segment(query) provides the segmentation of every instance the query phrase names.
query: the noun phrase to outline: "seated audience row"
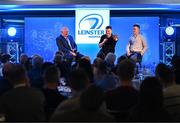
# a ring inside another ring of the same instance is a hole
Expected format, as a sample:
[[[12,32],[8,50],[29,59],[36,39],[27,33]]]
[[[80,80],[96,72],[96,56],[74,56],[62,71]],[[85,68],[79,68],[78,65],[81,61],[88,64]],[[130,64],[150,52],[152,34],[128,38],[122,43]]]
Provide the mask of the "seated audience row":
[[[104,121],[108,122],[119,121],[135,121],[139,122],[146,121],[180,121],[180,87],[177,83],[179,82],[179,57],[174,57],[172,63],[172,68],[166,65],[161,63],[156,67],[155,76],[146,78],[141,82],[139,90],[133,86],[133,82],[136,72],[136,64],[132,61],[123,57],[118,58],[117,64],[115,64],[116,56],[112,53],[108,54],[104,60],[100,58],[96,58],[91,65],[90,58],[85,56],[71,64],[67,63],[61,53],[57,52],[54,57],[53,63],[49,62],[45,62],[41,56],[35,54],[31,59],[25,54],[21,55],[19,64],[10,63],[8,55],[4,54],[0,58],[2,65],[2,76],[0,79],[0,120],[4,121],[13,122],[43,121],[68,122],[74,121],[79,122],[93,122],[95,121],[100,122]],[[59,88],[64,86],[69,87],[71,91],[69,97],[59,92]],[[60,82],[63,78],[64,83]]]

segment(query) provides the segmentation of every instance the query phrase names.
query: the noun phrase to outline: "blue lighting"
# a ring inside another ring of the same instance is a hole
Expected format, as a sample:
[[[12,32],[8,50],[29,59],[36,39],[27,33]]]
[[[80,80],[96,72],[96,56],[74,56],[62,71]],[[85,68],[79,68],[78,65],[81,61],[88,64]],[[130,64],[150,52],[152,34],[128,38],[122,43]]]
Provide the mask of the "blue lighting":
[[[67,8],[14,8],[10,10],[17,11],[49,11],[64,10],[70,10],[85,9],[97,9],[95,10],[100,9],[101,9],[103,8],[90,8],[86,7],[88,8],[82,8],[84,7],[76,8],[71,7]],[[136,7],[128,8],[130,7],[125,8],[119,7],[117,8],[105,8],[103,9],[113,10],[167,10],[170,8],[161,8],[159,7],[160,8],[154,7],[147,7],[149,8],[145,7]]]
[[[174,28],[170,26],[166,27],[165,31],[168,36],[172,36],[174,33]]]
[[[8,35],[11,36],[15,36],[16,34],[16,29],[14,27],[10,27],[9,29],[8,27]]]

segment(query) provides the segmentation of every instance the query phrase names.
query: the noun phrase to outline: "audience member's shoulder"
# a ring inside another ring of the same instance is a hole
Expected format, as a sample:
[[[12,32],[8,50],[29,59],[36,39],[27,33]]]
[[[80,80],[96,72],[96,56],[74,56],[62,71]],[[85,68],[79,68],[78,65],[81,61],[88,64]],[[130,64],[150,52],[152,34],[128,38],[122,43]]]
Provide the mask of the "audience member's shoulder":
[[[36,93],[43,94],[43,93],[40,89],[31,87],[28,88],[28,89]]]
[[[139,93],[138,90],[137,90],[133,87],[119,86],[121,87],[118,87],[109,91],[108,91],[104,94],[107,96],[111,96],[116,95],[122,93],[131,93],[138,94]]]
[[[163,93],[164,93],[165,98],[166,97],[171,96],[175,95],[173,96],[178,95],[179,95],[180,91],[180,85],[177,84],[166,88]]]
[[[116,88],[111,90],[107,90],[109,91],[105,92],[105,96],[110,96],[116,93],[117,91],[118,93],[119,87]]]

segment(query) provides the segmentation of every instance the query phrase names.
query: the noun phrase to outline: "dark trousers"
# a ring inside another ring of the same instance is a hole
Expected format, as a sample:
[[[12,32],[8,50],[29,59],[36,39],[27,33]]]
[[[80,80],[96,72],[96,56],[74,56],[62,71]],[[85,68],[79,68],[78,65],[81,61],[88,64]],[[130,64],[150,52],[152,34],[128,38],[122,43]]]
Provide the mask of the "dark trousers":
[[[77,57],[76,55],[76,57],[70,54],[64,54],[64,59],[70,63],[74,62],[72,61],[77,61],[85,55],[80,54],[82,53],[76,52]]]
[[[97,57],[98,57],[104,60],[107,54],[111,52],[111,53],[115,53],[111,51],[106,51],[100,50],[97,55]]]
[[[134,62],[139,63],[139,64],[141,68],[142,57],[141,53],[137,52],[131,52],[131,55],[126,57],[129,59],[132,59]]]

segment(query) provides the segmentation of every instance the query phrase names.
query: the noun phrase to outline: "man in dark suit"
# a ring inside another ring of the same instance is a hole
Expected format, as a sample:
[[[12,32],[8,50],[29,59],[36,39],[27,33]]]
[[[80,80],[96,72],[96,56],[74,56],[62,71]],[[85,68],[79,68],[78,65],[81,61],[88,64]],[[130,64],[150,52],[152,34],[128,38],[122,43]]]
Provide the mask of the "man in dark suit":
[[[77,60],[77,58],[81,58],[83,55],[77,52],[77,46],[72,36],[70,35],[68,35],[69,29],[67,27],[63,27],[62,29],[61,27],[61,34],[60,36],[56,38],[56,42],[59,50],[64,55],[65,59],[67,59],[71,61],[76,58]]]

